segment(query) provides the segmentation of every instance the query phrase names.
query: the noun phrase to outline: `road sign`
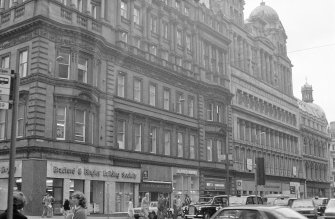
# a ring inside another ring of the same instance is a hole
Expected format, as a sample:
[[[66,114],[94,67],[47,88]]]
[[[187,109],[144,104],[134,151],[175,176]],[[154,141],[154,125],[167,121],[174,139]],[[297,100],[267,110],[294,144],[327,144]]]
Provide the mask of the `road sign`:
[[[9,95],[10,93],[11,77],[11,75],[8,75],[0,74],[0,95],[4,94],[5,95]]]
[[[0,109],[9,109],[9,104],[10,103],[6,102],[1,101],[0,104]]]

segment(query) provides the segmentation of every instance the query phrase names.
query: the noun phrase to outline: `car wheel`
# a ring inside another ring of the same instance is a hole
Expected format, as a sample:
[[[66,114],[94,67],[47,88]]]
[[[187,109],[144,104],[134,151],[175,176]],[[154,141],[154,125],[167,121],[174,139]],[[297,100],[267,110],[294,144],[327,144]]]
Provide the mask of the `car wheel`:
[[[211,216],[210,216],[209,212],[207,212],[205,213],[203,218],[206,219],[210,219]]]

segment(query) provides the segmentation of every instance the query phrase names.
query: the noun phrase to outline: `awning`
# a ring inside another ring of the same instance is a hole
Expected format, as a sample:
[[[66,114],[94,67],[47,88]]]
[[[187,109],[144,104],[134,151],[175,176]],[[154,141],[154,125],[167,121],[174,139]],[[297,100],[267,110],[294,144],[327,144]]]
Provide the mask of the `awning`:
[[[140,186],[139,187],[139,191],[142,192],[155,192],[168,193],[172,193],[172,186],[171,182],[157,182],[152,181],[148,182],[141,182]]]

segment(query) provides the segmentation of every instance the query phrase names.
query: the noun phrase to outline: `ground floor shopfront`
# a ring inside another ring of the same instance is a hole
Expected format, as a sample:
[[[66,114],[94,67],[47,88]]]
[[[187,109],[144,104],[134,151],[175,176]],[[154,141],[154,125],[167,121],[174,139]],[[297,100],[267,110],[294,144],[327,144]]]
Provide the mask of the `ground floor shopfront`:
[[[307,181],[306,180],[305,184],[307,192],[307,197],[311,198],[312,197],[318,196],[319,197],[329,197],[331,196],[330,192],[331,193],[330,183],[323,182]]]
[[[54,206],[54,214],[58,214],[65,199],[68,199],[73,191],[82,191],[85,195],[88,201],[88,209],[90,213],[109,214],[117,212],[127,212],[129,199],[138,200],[139,188],[141,177],[140,169],[103,165],[41,160],[17,160],[15,166],[16,169],[15,174],[16,184],[15,189],[20,190],[27,196],[28,203],[24,211],[29,215],[41,215],[42,211],[42,198],[46,191],[51,194],[55,199]],[[7,204],[8,178],[8,161],[0,162],[1,175],[0,173],[0,205],[3,209]]]
[[[265,183],[265,185],[260,185],[257,187],[257,191],[258,195],[263,196],[265,196],[273,194],[283,194],[293,196],[298,198],[303,197],[304,191],[304,184],[302,184],[297,180],[291,180],[280,179],[282,180],[276,179],[267,179]],[[249,195],[256,194],[255,180],[252,178],[245,178],[237,177],[236,180],[236,195]]]

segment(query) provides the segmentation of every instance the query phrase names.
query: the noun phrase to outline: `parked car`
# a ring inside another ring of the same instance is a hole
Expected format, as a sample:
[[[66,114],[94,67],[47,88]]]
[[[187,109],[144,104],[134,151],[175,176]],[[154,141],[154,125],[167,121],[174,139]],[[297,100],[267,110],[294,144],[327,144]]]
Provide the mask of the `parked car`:
[[[313,199],[298,199],[293,201],[291,208],[301,214],[309,218],[317,219],[318,216],[317,207],[314,203]]]
[[[229,199],[229,206],[244,205],[257,204],[262,205],[264,204],[263,199],[259,196],[258,195],[256,199],[256,196],[254,195],[249,195],[245,196],[230,196]]]
[[[297,198],[287,197],[280,197],[282,198],[278,198],[273,201],[273,205],[282,206],[291,207],[294,200],[298,199]]]
[[[325,197],[319,198],[321,197],[316,197],[313,199],[316,206],[317,206],[317,210],[319,215],[323,215],[324,213],[329,200],[330,199]]]
[[[152,201],[154,202],[150,202],[149,207],[149,215],[154,214],[152,215],[157,215],[158,208],[157,205],[158,207],[158,202],[156,201]],[[138,208],[134,208],[134,217],[135,219],[139,219],[140,217],[144,217],[143,216],[142,212],[141,207],[136,207]]]
[[[224,208],[217,211],[210,219],[260,219],[258,218],[267,219],[280,219],[284,218],[291,219],[306,219],[306,217],[291,209],[291,208],[280,206],[257,205],[245,205],[243,206],[233,206]]]
[[[220,196],[215,196],[211,198],[208,202],[202,202],[194,204],[190,204],[184,216],[185,219],[190,218],[199,218],[208,219],[218,210],[223,207],[227,207],[229,203],[227,195],[218,195]]]
[[[334,219],[335,217],[335,199],[330,199],[328,202],[328,203],[324,212],[324,213],[323,217],[326,219],[332,219],[330,218]]]

